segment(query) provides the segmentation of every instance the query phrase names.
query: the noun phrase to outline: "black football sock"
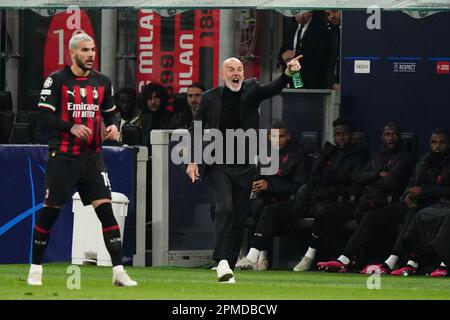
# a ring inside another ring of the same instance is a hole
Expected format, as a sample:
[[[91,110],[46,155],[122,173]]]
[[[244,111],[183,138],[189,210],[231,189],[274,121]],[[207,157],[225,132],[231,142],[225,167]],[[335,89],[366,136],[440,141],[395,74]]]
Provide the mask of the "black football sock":
[[[121,265],[122,253],[122,244],[119,227],[113,213],[112,207],[111,203],[104,203],[99,205],[95,210],[100,221],[101,221],[104,240],[106,247],[110,255],[113,266]]]
[[[40,211],[40,213],[36,223],[34,227],[33,244],[32,263],[39,265],[42,263],[42,259],[50,237],[50,231],[58,216],[61,208],[45,207]]]

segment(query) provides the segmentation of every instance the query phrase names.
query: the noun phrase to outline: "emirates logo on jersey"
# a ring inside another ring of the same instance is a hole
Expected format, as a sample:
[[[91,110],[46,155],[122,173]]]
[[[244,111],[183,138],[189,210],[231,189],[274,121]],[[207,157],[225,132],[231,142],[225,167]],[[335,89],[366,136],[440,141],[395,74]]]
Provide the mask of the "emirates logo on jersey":
[[[70,102],[67,105],[67,110],[72,112],[72,117],[75,118],[95,118],[95,115],[96,111],[99,111],[99,105],[95,104],[87,104],[83,103],[77,104]]]

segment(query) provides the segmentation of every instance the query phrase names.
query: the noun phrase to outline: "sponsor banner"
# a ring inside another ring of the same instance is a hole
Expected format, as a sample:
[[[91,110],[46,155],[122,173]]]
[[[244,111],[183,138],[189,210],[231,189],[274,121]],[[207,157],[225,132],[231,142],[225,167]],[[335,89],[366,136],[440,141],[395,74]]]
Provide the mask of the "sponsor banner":
[[[436,62],[436,73],[439,74],[450,74],[450,61],[440,61]]]
[[[235,20],[239,22],[239,28],[236,32],[235,38],[237,47],[235,51],[239,52],[239,56],[244,65],[246,78],[254,77],[258,79],[260,78],[261,55],[260,52],[261,41],[259,38],[259,27],[262,13],[255,10],[243,9],[235,12]]]
[[[207,89],[218,85],[219,43],[219,25],[220,15],[219,10],[192,10],[171,16],[162,17],[153,10],[138,10],[138,42],[136,82],[138,91],[142,92],[142,87],[151,82],[159,83],[165,86],[169,94],[178,93],[185,93],[192,82],[202,82]],[[169,101],[169,109],[173,102]]]
[[[73,10],[23,10],[23,23],[23,52],[26,59],[23,59],[21,77],[21,90],[19,97],[18,105],[19,109],[32,109],[37,108],[37,104],[41,90],[45,81],[49,74],[61,68],[66,64],[71,64],[69,53],[68,44],[70,37],[78,30],[83,30],[96,40],[97,53],[94,68],[98,71],[100,67],[101,29],[101,9]]]
[[[393,65],[393,72],[402,73],[415,73],[417,64],[414,62],[394,62]]]
[[[46,192],[44,188],[46,165],[48,157],[48,146],[36,145],[0,145],[0,168],[2,168],[0,184],[0,191],[3,195],[0,205],[0,264],[21,263],[31,263],[32,251],[32,238],[34,226],[39,211],[42,207]],[[123,256],[131,256],[135,251],[135,209],[136,153],[133,148],[103,147],[103,154],[113,192],[120,192],[127,196],[130,201],[124,231]],[[72,201],[62,207],[61,213],[52,229],[52,236],[44,256],[44,262],[52,262],[71,261],[71,254],[73,227]]]
[[[354,73],[359,74],[370,74],[371,61],[369,60],[355,60],[354,63]]]
[[[69,51],[69,41],[74,34],[81,33],[86,33],[91,36],[96,44],[98,52],[100,46],[97,42],[92,24],[90,18],[85,10],[76,10],[72,11],[68,10],[51,16],[51,21],[47,31],[45,42],[43,77],[45,78],[53,72],[62,68],[66,65],[70,65],[72,64]],[[98,71],[98,65],[99,57],[97,53],[93,68]]]
[[[419,10],[420,11],[414,10],[416,11],[403,11],[403,13],[404,13],[415,19],[421,19],[426,18],[430,16],[440,12],[441,11],[437,11]]]

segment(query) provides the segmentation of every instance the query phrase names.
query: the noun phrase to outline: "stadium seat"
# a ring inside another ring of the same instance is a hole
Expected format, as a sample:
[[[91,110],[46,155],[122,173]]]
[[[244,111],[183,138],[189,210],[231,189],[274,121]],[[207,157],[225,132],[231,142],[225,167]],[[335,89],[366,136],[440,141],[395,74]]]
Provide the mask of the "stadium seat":
[[[11,92],[7,91],[0,91],[0,111],[13,111],[12,101]]]
[[[131,146],[140,145],[142,144],[141,139],[142,141],[140,134],[141,134],[139,128],[134,126],[123,126],[122,129],[122,143]]]
[[[305,132],[301,132],[301,144],[304,150],[307,155],[316,155],[318,152],[318,145],[319,147],[318,138],[318,132],[316,131],[303,131]]]
[[[15,122],[18,123],[26,123],[30,124],[30,129],[33,135],[36,129],[37,123],[39,116],[40,111],[23,111],[23,110],[18,112],[16,118]]]
[[[9,141],[9,139],[13,125],[14,121],[14,113],[10,111],[4,111],[0,112],[0,144],[7,144]]]
[[[16,122],[23,123],[28,123],[33,126],[34,125],[36,124],[37,119],[39,115],[39,111],[22,111],[24,110],[20,111],[17,114]]]
[[[314,163],[318,156],[319,152],[318,133],[317,131],[303,131],[305,132],[301,132],[301,139],[300,143],[306,156],[306,162],[305,167],[308,172],[310,171],[314,164]]]
[[[176,113],[184,113],[188,107],[186,93],[175,93],[177,94],[173,94],[173,104],[174,108],[173,112]]]
[[[32,126],[28,123],[16,123],[18,122],[14,123],[9,141],[10,144],[31,144],[33,141],[33,135],[31,127]]]
[[[368,150],[369,145],[368,142],[368,136],[366,132],[353,132],[352,140],[355,145],[357,145],[361,146],[364,150]]]
[[[408,150],[412,153],[416,160],[418,156],[418,142],[416,133],[401,133],[401,138],[404,144]]]
[[[28,90],[26,95],[25,98],[25,109],[28,110],[38,110],[38,106],[37,105],[39,101],[40,95],[41,90]]]

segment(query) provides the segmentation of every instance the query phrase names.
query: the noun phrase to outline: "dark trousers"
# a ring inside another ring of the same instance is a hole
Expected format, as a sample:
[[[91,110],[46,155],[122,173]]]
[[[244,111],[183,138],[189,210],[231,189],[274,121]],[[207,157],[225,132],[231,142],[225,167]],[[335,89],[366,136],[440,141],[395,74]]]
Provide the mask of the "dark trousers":
[[[231,268],[233,268],[237,260],[242,242],[244,233],[246,213],[249,209],[249,199],[251,191],[252,181],[256,171],[255,166],[238,166],[216,165],[210,168],[209,174],[215,201],[215,218],[214,222],[215,228],[215,247],[213,255],[213,259],[217,261],[223,260],[227,260]]]
[[[358,253],[368,241],[372,239],[373,236],[387,228],[393,227],[402,223],[409,210],[405,205],[399,203],[392,205],[383,207],[379,209],[366,212],[363,216],[357,228],[347,244],[343,254],[347,257],[351,258],[358,254]]]
[[[276,228],[282,226],[286,225],[295,220],[306,215],[307,210],[298,209],[294,209],[296,202],[295,200],[287,200],[279,203],[266,205],[263,210],[251,242],[251,246],[259,250],[267,250],[269,247],[273,238]]]
[[[324,238],[328,236],[336,230],[336,227],[344,222],[349,221],[354,219],[354,215],[353,212],[358,202],[345,201],[343,202],[333,202],[318,204],[315,209],[314,216],[314,220],[313,227],[310,244],[310,247],[314,248],[318,248],[322,242]]]
[[[268,197],[259,197],[261,198],[257,198],[252,201],[251,202],[251,216],[253,220],[253,227],[252,229],[254,230],[259,222],[263,210],[267,205],[274,204],[279,202],[281,201],[276,201],[279,199],[275,199]]]
[[[431,245],[434,250],[438,255],[441,260],[447,265],[445,266],[450,266],[450,244],[449,246],[450,240],[450,215],[448,215],[443,222],[435,238],[432,240]]]
[[[404,246],[403,247],[404,251],[402,252],[404,255],[408,254],[412,257],[416,257],[416,261],[419,262],[420,258],[424,258],[431,255],[433,251],[431,245],[432,241],[437,237],[445,219],[450,215],[450,205],[438,203],[425,208],[417,212],[406,227],[403,237]]]
[[[408,229],[410,225],[414,220],[417,212],[424,208],[422,207],[410,209],[405,213],[399,233],[396,239],[395,245],[391,251],[392,255],[402,256],[409,252],[406,252],[411,249],[411,243],[405,237]]]

